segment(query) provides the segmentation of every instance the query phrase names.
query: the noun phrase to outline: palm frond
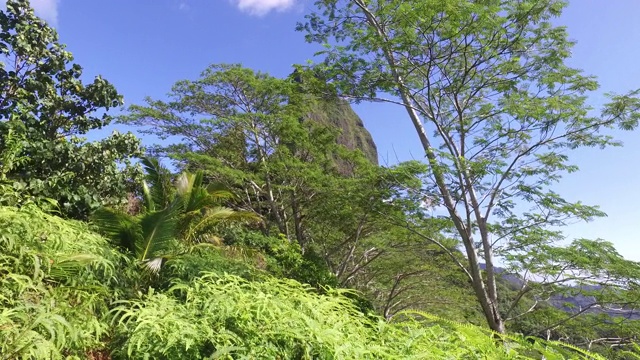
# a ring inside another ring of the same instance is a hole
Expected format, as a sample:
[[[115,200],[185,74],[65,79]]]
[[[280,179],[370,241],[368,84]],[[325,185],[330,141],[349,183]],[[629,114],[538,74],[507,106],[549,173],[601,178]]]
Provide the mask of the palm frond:
[[[177,199],[181,202],[186,212],[196,209],[195,208],[193,203],[198,194],[194,194],[198,189],[194,187],[195,175],[185,172],[184,172],[179,175],[174,184],[176,191],[176,195]]]
[[[146,211],[155,211],[156,209],[155,204],[151,190],[147,182],[142,180],[143,200]]]
[[[123,212],[108,208],[100,208],[94,212],[91,219],[93,223],[99,228],[99,232],[112,240],[115,244],[135,253],[136,244],[141,241],[142,234],[142,230],[136,218]]]
[[[190,193],[193,188],[193,182],[194,178],[193,175],[185,172],[182,172],[178,177],[175,182],[176,193],[180,196],[185,196]]]
[[[233,193],[217,185],[202,186],[204,176],[202,170],[195,173],[182,172],[175,183],[176,194],[181,200],[187,212],[200,210],[208,207],[219,206],[224,200],[233,198]]]
[[[203,213],[195,211],[184,215],[188,218],[184,222],[188,224],[183,232],[184,241],[191,242],[209,232],[210,228],[223,221],[242,221],[255,222],[261,220],[255,213],[236,211],[226,207],[216,207],[214,208],[206,209]]]
[[[113,265],[103,257],[95,254],[84,253],[86,254],[77,254],[61,257],[53,262],[49,271],[49,276],[57,281],[62,281],[75,278],[84,270],[90,267],[97,268],[102,268],[104,269],[109,268]]]
[[[185,204],[185,211],[189,212],[194,211],[199,211],[208,207],[220,205],[218,199],[211,197],[204,188],[194,188],[189,194],[188,200]]]
[[[144,265],[151,273],[156,274],[159,272],[165,259],[162,257],[154,257],[156,258],[149,259],[143,262]]]
[[[233,194],[229,191],[222,188],[216,185],[203,186],[203,173],[199,171],[195,173],[182,173],[178,178],[175,183],[177,195],[182,199],[185,207],[185,211],[193,211],[208,207],[217,206],[221,204],[225,200],[232,198]]]
[[[203,171],[199,170],[193,174],[192,188],[201,188],[203,184],[204,175]]]
[[[136,256],[138,260],[144,261],[156,256],[162,251],[166,251],[171,241],[175,239],[177,227],[177,212],[179,207],[170,205],[167,209],[145,215],[140,221],[140,225],[142,229],[142,241],[136,244]]]
[[[146,178],[149,184],[151,197],[156,206],[162,207],[167,205],[170,201],[172,188],[171,190],[170,172],[163,166],[162,166],[157,158],[150,157],[146,157],[141,160],[142,164],[146,173]]]

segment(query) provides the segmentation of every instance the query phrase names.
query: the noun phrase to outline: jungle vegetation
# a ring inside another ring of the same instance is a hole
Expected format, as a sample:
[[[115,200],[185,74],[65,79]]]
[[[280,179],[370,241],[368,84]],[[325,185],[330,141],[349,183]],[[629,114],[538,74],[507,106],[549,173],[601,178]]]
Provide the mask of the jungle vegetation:
[[[594,79],[565,64],[572,46],[564,29],[551,24],[566,4],[553,0],[450,1],[418,0],[322,0],[298,26],[309,42],[323,44],[318,64],[297,66],[290,77],[280,78],[235,64],[212,64],[196,79],[177,81],[168,97],[131,105],[117,118],[108,111],[123,105],[123,96],[102,76],[83,84],[82,69],[59,41],[56,31],[35,15],[28,0],[9,0],[0,14],[0,321],[0,359],[638,359],[640,264],[626,259],[604,240],[577,239],[564,246],[562,226],[577,219],[586,221],[604,215],[597,207],[568,201],[552,189],[565,173],[579,170],[569,162],[571,150],[589,146],[605,147],[621,145],[604,131],[613,128],[634,130],[640,117],[638,92],[614,95],[595,116],[585,97],[598,86]],[[353,117],[346,101],[390,101],[405,109],[424,148],[425,160],[379,166],[365,135],[325,119]],[[114,134],[98,141],[88,141],[82,136],[115,122],[132,132]],[[145,144],[133,132],[162,138],[161,144]],[[433,216],[436,207],[446,210],[446,216]]]

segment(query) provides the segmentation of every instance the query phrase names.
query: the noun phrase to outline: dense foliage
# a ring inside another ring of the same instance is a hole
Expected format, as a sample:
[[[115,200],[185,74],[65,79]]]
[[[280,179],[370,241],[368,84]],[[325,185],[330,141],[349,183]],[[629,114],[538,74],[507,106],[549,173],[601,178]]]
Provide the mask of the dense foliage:
[[[72,62],[74,57],[59,43],[56,31],[34,15],[27,0],[7,1],[7,10],[0,13],[0,112],[0,187],[13,187],[15,196],[0,198],[6,204],[20,204],[32,200],[50,199],[56,201],[60,212],[66,216],[85,219],[89,213],[104,204],[117,204],[123,202],[137,172],[130,164],[131,158],[139,154],[139,141],[131,134],[114,133],[101,141],[87,142],[81,136],[94,129],[101,129],[113,120],[105,111],[123,104],[123,98],[110,83],[99,76],[86,85],[81,82],[82,67]]]
[[[91,352],[98,352],[105,348],[104,341],[111,331],[108,317],[112,302],[126,296],[124,292],[129,292],[127,275],[132,268],[128,259],[108,244],[105,239],[89,231],[88,226],[79,222],[67,221],[45,214],[30,205],[20,210],[6,207],[0,208],[0,275],[0,329],[0,359],[54,359],[67,357],[84,358]]]
[[[400,105],[414,127],[424,151],[429,180],[420,191],[444,209],[455,228],[455,235],[464,251],[465,261],[457,263],[468,279],[488,324],[494,331],[505,332],[508,322],[537,310],[537,305],[518,313],[519,303],[527,293],[538,299],[556,291],[560,284],[576,284],[581,288],[598,287],[597,295],[590,306],[613,307],[632,304],[638,297],[619,298],[640,275],[640,264],[624,260],[608,242],[578,239],[566,248],[560,245],[574,239],[567,239],[560,228],[573,221],[588,221],[605,214],[596,207],[566,200],[552,188],[564,174],[579,170],[568,160],[571,150],[587,147],[602,147],[621,145],[605,131],[611,129],[631,130],[637,127],[640,116],[640,90],[609,96],[611,100],[598,111],[589,107],[587,95],[598,88],[597,80],[566,64],[573,47],[565,28],[555,25],[552,20],[561,14],[566,2],[559,0],[432,1],[428,0],[318,0],[317,7],[298,28],[306,33],[307,41],[322,44],[322,63],[312,69],[330,82],[341,95],[359,101],[384,101]],[[509,298],[499,291],[500,272],[497,262],[503,263],[507,270],[524,278],[520,296]],[[513,302],[504,311],[499,304]]]
[[[564,65],[570,46],[563,31],[547,22],[563,8],[558,1],[352,1],[322,0],[303,28],[311,41],[345,42],[347,46],[326,46],[324,64],[308,69],[299,65],[288,78],[278,78],[237,65],[210,65],[198,79],[176,82],[168,100],[147,99],[145,105],[133,105],[118,119],[122,124],[163,139],[143,153],[135,136],[115,134],[99,142],[86,142],[79,137],[112,121],[106,111],[123,103],[114,86],[99,77],[86,86],[81,81],[81,68],[58,41],[56,32],[35,16],[27,0],[9,0],[0,22],[0,359],[603,359],[639,359],[640,315],[640,264],[624,259],[607,241],[579,239],[564,247],[556,244],[565,237],[555,228],[571,219],[589,219],[603,214],[595,207],[565,201],[550,188],[563,171],[575,171],[563,151],[582,146],[617,144],[599,129],[614,127],[633,128],[638,118],[636,94],[615,97],[599,117],[590,117],[583,94],[595,87],[595,81]],[[414,161],[379,167],[364,133],[334,126],[352,112],[344,98],[379,101],[385,91],[406,108],[424,144],[428,162]],[[436,127],[434,141],[424,131],[424,122]],[[497,268],[494,258],[509,266]]]
[[[109,354],[115,358],[249,358],[352,359],[404,359],[409,358],[454,359],[477,358],[477,354],[494,359],[525,359],[544,355],[547,359],[590,358],[560,344],[536,342],[532,344],[520,337],[507,337],[502,339],[508,346],[495,344],[490,331],[445,321],[425,314],[407,313],[391,324],[372,314],[363,313],[345,290],[325,289],[323,293],[293,280],[278,279],[230,257],[220,261],[222,254],[214,249],[207,249],[189,258],[189,265],[199,267],[197,273],[176,263],[166,276],[171,276],[170,287],[145,288],[142,284],[144,278],[130,259],[120,253],[105,239],[91,232],[86,224],[61,219],[31,207],[20,209],[2,207],[0,211],[0,240],[3,250],[0,257],[2,308],[0,315],[0,353],[3,359],[86,358]],[[187,271],[192,271],[191,276],[180,278]],[[193,264],[194,257],[199,257],[199,264]]]

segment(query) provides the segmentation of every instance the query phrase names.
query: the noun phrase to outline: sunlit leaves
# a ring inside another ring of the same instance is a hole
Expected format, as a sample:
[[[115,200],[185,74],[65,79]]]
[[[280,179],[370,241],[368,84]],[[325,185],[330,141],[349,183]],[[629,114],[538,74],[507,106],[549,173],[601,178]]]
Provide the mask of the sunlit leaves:
[[[475,272],[474,289],[492,328],[504,332],[498,311],[490,307],[499,301],[493,264],[495,255],[511,260],[528,252],[535,257],[547,244],[565,239],[555,228],[577,220],[590,220],[604,214],[596,208],[565,200],[551,188],[566,173],[578,170],[569,161],[568,151],[583,147],[606,147],[620,144],[606,131],[618,128],[628,130],[635,128],[640,117],[640,101],[636,91],[614,96],[597,116],[587,103],[587,95],[599,87],[594,78],[566,65],[572,45],[565,28],[554,25],[552,19],[560,15],[566,3],[554,0],[475,1],[325,0],[316,2],[317,8],[298,29],[305,32],[307,41],[322,44],[322,63],[316,67],[339,92],[352,99],[394,102],[403,106],[417,131],[427,157],[433,184],[426,186],[425,193],[439,193],[465,247],[470,272]],[[480,274],[480,260],[487,263],[486,280]]]
[[[490,359],[529,359],[543,354],[548,359],[591,358],[587,355],[564,349],[562,345],[540,342],[534,345],[519,337],[504,337],[506,348],[493,344],[491,332],[477,327],[455,323],[426,314],[408,313],[398,317],[395,324],[360,312],[348,297],[348,291],[328,289],[321,296],[310,288],[293,281],[268,278],[258,281],[249,281],[235,276],[206,273],[201,277],[187,282],[179,282],[167,293],[148,292],[142,299],[121,302],[114,312],[117,330],[128,339],[118,353],[134,359],[149,355],[153,357],[198,357],[231,355],[235,358],[241,357],[349,359],[397,359],[418,358],[441,359],[475,359],[479,354]]]
[[[7,1],[7,9],[0,12],[0,47],[4,53],[0,70],[0,120],[0,151],[5,157],[2,161],[2,180],[9,180],[19,197],[9,203],[22,204],[32,199],[52,199],[58,202],[60,212],[71,217],[86,218],[89,212],[104,204],[120,204],[130,187],[128,181],[139,173],[130,165],[130,158],[139,154],[139,141],[131,134],[114,133],[102,141],[88,142],[79,137],[94,129],[102,128],[110,123],[111,117],[105,111],[123,104],[122,97],[108,81],[98,75],[91,83],[82,84],[82,67],[72,63],[74,57],[59,43],[56,31],[34,15],[27,0]],[[16,137],[23,139],[21,143],[15,142]]]
[[[126,260],[102,238],[90,232],[85,224],[70,222],[44,214],[33,206],[20,209],[0,207],[0,244],[3,250],[0,256],[0,350],[0,359],[61,359],[65,356],[83,357],[86,351],[102,348],[101,340],[108,330],[108,320],[104,319],[109,303],[121,294],[115,285],[124,280]]]

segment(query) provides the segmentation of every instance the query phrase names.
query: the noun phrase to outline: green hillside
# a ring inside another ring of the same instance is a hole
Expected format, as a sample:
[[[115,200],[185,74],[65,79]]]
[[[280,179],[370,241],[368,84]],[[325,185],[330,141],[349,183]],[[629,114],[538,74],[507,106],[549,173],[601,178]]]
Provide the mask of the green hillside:
[[[47,215],[32,207],[21,209],[2,207],[0,211],[1,280],[0,351],[3,359],[148,359],[227,359],[236,358],[271,359],[474,359],[478,357],[496,359],[536,359],[544,355],[548,359],[592,358],[572,351],[559,344],[531,343],[520,337],[493,337],[488,330],[437,319],[426,314],[408,313],[389,323],[374,315],[363,313],[346,294],[350,291],[327,288],[320,291],[293,280],[275,277],[233,257],[223,248],[207,247],[167,262],[167,268],[153,278],[112,247],[107,240],[92,232],[86,224]],[[148,288],[149,281],[158,285]],[[189,267],[181,266],[188,260]]]
[[[165,85],[169,94],[127,105],[113,84],[100,76],[88,75],[59,40],[57,31],[35,15],[29,0],[8,0],[0,12],[0,360],[81,359],[98,360],[141,359],[345,359],[601,359],[640,359],[640,262],[628,260],[605,239],[571,238],[562,227],[606,216],[600,208],[561,196],[555,187],[564,175],[578,170],[568,156],[576,149],[617,146],[616,131],[635,129],[640,121],[640,90],[610,97],[597,116],[585,96],[599,87],[594,78],[566,65],[572,46],[564,29],[553,22],[566,4],[555,0],[450,1],[420,0],[318,0],[298,28],[309,42],[321,44],[321,63],[294,66],[296,73],[284,78],[238,64],[213,63],[196,76]],[[374,140],[348,101],[397,105],[413,128],[423,152],[417,159],[380,166]]]

